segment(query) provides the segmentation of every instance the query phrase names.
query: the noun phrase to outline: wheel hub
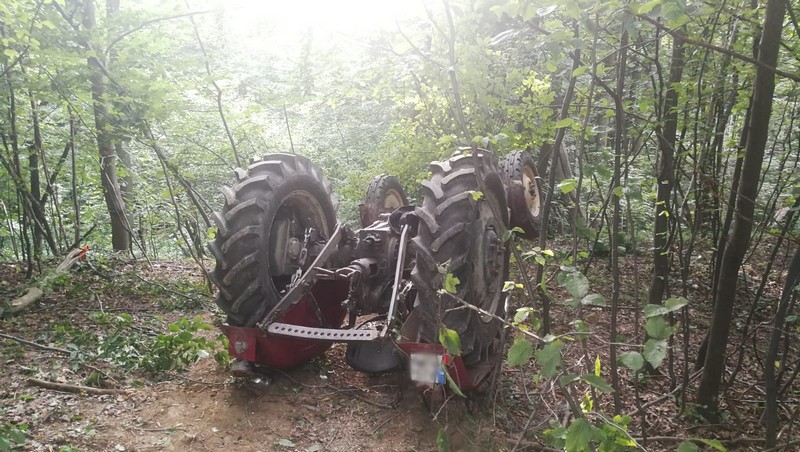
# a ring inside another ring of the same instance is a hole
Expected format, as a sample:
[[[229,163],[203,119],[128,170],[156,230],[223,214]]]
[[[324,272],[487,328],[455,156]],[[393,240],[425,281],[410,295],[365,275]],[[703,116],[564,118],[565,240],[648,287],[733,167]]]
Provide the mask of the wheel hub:
[[[537,184],[533,173],[531,169],[526,167],[523,171],[522,180],[526,204],[532,216],[536,218],[539,214],[541,203]]]

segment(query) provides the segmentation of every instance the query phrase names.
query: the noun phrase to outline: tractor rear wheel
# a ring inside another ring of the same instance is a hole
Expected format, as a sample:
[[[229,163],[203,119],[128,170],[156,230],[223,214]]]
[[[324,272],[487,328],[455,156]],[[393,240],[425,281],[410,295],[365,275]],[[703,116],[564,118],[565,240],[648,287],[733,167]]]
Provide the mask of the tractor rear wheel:
[[[441,293],[447,273],[458,279],[455,296],[496,316],[503,318],[505,314],[505,298],[502,289],[508,276],[509,256],[502,239],[508,227],[508,213],[503,180],[493,156],[486,151],[479,151],[480,171],[475,167],[475,156],[461,155],[445,161],[431,163],[432,178],[422,183],[424,196],[422,206],[415,210],[420,220],[418,234],[412,241],[416,251],[416,262],[411,277],[418,292],[415,310],[421,318],[420,336],[425,342],[438,343],[440,324],[456,332],[460,335],[462,356],[467,367],[497,359],[498,340],[501,336],[502,324],[494,317],[481,314],[465,308],[452,296]],[[477,178],[483,177],[483,185]],[[439,272],[441,266],[446,273]]]
[[[307,239],[306,233],[312,230],[327,238],[334,229],[336,220],[330,182],[324,177],[321,169],[302,156],[286,154],[271,154],[255,160],[246,170],[238,168],[234,171],[238,182],[232,187],[223,187],[225,202],[222,212],[214,213],[213,217],[218,229],[215,240],[209,242],[209,248],[216,260],[216,265],[210,276],[219,289],[216,302],[228,316],[228,323],[234,326],[252,327],[279,301],[293,274],[300,270],[304,259],[300,256]],[[306,258],[305,267],[312,261]]]
[[[538,238],[540,232],[544,199],[542,193],[540,181],[537,173],[535,160],[529,152],[522,150],[514,150],[503,158],[501,166],[510,183],[508,201],[511,211],[511,227],[520,227],[524,232],[523,237],[532,240]]]
[[[366,227],[375,222],[380,214],[392,212],[398,208],[409,204],[403,186],[396,177],[384,174],[373,177],[367,189],[361,213],[361,223],[362,227]]]

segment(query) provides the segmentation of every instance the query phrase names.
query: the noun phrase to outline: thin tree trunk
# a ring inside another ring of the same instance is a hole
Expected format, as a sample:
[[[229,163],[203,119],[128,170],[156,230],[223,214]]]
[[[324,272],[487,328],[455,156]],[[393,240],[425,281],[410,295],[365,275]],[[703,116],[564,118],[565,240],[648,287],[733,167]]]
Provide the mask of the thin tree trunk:
[[[662,304],[669,276],[670,221],[671,215],[678,212],[670,212],[670,205],[674,183],[675,171],[674,165],[677,128],[677,108],[679,95],[675,85],[681,82],[684,64],[683,60],[684,46],[680,40],[674,40],[671,59],[670,74],[662,110],[663,118],[663,129],[659,126],[657,130],[659,149],[659,166],[657,178],[657,193],[655,215],[653,261],[653,275],[648,294],[648,304]]]
[[[620,197],[616,192],[611,195],[613,204],[611,227],[611,249],[612,291],[610,329],[609,336],[612,385],[614,389],[614,413],[619,415],[622,405],[620,394],[619,374],[617,370],[617,337],[618,309],[621,284],[619,266],[619,241],[621,212],[620,205]],[[622,101],[622,94],[625,88],[625,81],[627,62],[628,33],[624,30],[620,43],[620,49],[617,65],[617,80],[615,104],[615,133],[613,183],[615,187],[620,185],[621,177],[621,162],[624,143],[625,119],[625,113]]]
[[[77,182],[75,136],[76,132],[74,115],[71,107],[69,107],[69,143],[71,158],[71,190],[74,212],[74,242],[76,243],[80,240],[81,234],[81,230],[80,201],[78,196],[77,187]]]
[[[765,357],[764,374],[766,397],[766,402],[764,412],[764,418],[766,426],[766,441],[765,448],[769,449],[776,446],[778,421],[778,383],[775,376],[776,361],[786,319],[792,299],[796,297],[795,288],[800,280],[800,248],[797,248],[788,270],[779,307],[773,321],[772,331],[767,353]]]
[[[755,79],[749,132],[742,169],[742,176],[736,204],[736,213],[730,239],[723,255],[709,336],[708,350],[706,354],[704,367],[697,393],[697,402],[708,417],[715,417],[718,407],[718,395],[726,358],[726,352],[735,302],[739,271],[745,253],[750,243],[754,210],[768,135],[775,85],[775,72],[763,66],[773,67],[777,65],[785,7],[785,0],[768,0],[765,15],[762,37],[760,42],[758,60],[765,65],[758,66]]]
[[[90,78],[97,142],[100,159],[101,179],[106,205],[109,213],[112,232],[112,245],[114,250],[127,252],[130,248],[130,233],[127,223],[125,204],[120,194],[116,168],[116,153],[113,138],[110,132],[109,111],[105,94],[105,84],[101,61],[97,57],[91,56],[87,60],[90,71]],[[86,1],[84,7],[84,13],[83,24],[86,29],[93,29],[96,25],[95,9],[93,1]]]

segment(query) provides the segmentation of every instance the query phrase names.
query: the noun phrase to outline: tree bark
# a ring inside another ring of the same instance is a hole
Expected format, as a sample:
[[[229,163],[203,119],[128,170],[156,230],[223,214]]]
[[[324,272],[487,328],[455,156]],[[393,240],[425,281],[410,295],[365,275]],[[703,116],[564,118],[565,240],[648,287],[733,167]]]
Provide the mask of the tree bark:
[[[697,394],[697,403],[708,417],[715,418],[718,406],[718,395],[726,358],[726,352],[735,302],[739,270],[750,242],[755,205],[769,129],[775,85],[775,72],[768,68],[777,65],[785,7],[785,0],[768,0],[765,14],[763,32],[759,47],[758,61],[762,63],[758,66],[754,82],[753,99],[748,138],[745,150],[740,187],[737,197],[735,217],[731,236],[722,258],[719,281],[715,296],[715,302],[704,368]]]
[[[771,448],[776,446],[778,421],[778,384],[775,374],[777,357],[785,323],[793,297],[796,297],[795,288],[800,280],[800,249],[798,247],[789,267],[777,313],[774,318],[772,331],[764,366],[764,375],[766,395],[766,402],[764,412],[764,417],[766,428],[766,443],[765,448]]]
[[[656,130],[658,137],[660,158],[657,179],[657,192],[654,227],[653,267],[653,274],[648,295],[648,303],[657,305],[662,303],[668,280],[670,268],[669,263],[670,233],[670,205],[674,184],[674,163],[678,116],[677,109],[679,94],[675,88],[675,84],[681,83],[684,64],[683,60],[684,46],[680,40],[674,40],[671,59],[670,73],[667,90],[662,108],[663,120],[663,128],[659,125]]]
[[[112,245],[114,250],[127,252],[130,248],[130,233],[127,221],[125,204],[120,194],[118,179],[116,169],[116,155],[109,117],[109,111],[105,94],[106,87],[101,62],[97,57],[89,57],[87,61],[90,71],[90,79],[97,141],[100,158],[101,179],[106,205],[109,212],[112,234]],[[91,29],[96,26],[95,10],[93,1],[86,1],[85,5],[83,21],[84,28]]]

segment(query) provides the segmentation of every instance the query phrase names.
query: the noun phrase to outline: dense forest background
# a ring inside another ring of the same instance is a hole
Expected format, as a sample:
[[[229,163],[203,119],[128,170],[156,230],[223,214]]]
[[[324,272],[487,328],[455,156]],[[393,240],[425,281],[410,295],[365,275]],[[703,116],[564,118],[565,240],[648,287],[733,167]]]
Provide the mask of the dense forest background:
[[[789,0],[513,1],[489,0],[386,4],[365,1],[280,4],[246,1],[3,0],[0,9],[0,261],[17,262],[26,278],[41,278],[69,251],[87,244],[95,254],[147,261],[190,259],[205,273],[212,261],[204,243],[215,234],[214,212],[222,205],[221,187],[232,182],[234,169],[270,152],[299,153],[324,167],[339,201],[339,221],[355,224],[363,190],[376,173],[397,175],[415,202],[429,162],[450,156],[460,146],[478,145],[502,156],[515,149],[529,149],[536,157],[547,204],[545,232],[537,244],[516,240],[521,265],[514,277],[520,305],[508,365],[539,365],[538,378],[550,379],[568,403],[575,419],[550,429],[552,447],[594,443],[630,447],[624,413],[644,416],[648,407],[628,399],[623,389],[666,377],[665,394],[683,416],[717,423],[736,417],[735,398],[758,399],[741,411],[760,448],[793,447],[798,416],[800,311],[796,302],[800,268],[797,213],[800,202],[800,146],[798,92],[800,50],[799,6]],[[574,385],[574,368],[595,369],[594,353],[585,351],[587,334],[603,349],[603,378],[583,378],[592,392],[588,400]],[[595,391],[614,393],[602,404],[608,423],[590,415]],[[526,330],[546,338],[547,345],[537,351]],[[632,421],[647,436],[647,418]]]

